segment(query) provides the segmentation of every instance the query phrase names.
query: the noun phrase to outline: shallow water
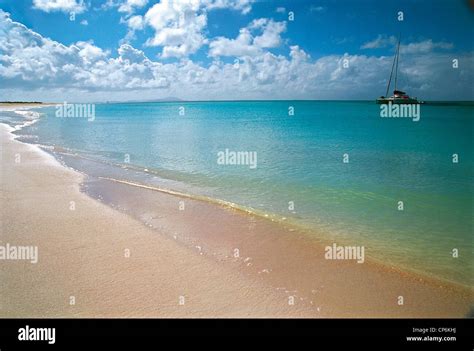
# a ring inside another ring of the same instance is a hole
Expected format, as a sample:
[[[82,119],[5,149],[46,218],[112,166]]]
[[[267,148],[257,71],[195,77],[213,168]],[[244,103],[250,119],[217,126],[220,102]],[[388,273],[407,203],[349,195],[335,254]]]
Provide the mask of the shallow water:
[[[366,254],[389,264],[395,265],[472,286],[472,244],[473,116],[474,107],[470,104],[422,105],[420,122],[405,118],[380,118],[379,106],[371,102],[281,101],[276,102],[216,102],[109,104],[97,105],[93,122],[83,118],[56,118],[54,107],[41,109],[43,115],[38,122],[17,132],[29,136],[28,141],[56,147],[56,151],[75,155],[63,158],[67,164],[88,174],[126,180],[228,201],[261,214],[281,218],[309,229],[336,242],[366,246]],[[254,170],[250,165],[223,165],[218,163],[218,153],[227,150],[257,153],[257,166]],[[453,153],[459,154],[459,163],[452,163]],[[452,258],[453,248],[459,249],[459,258]],[[398,201],[403,201],[404,211],[398,210]],[[348,155],[349,163],[343,163],[344,154]],[[294,116],[288,113],[290,107],[294,108]],[[16,119],[10,112],[6,118]]]

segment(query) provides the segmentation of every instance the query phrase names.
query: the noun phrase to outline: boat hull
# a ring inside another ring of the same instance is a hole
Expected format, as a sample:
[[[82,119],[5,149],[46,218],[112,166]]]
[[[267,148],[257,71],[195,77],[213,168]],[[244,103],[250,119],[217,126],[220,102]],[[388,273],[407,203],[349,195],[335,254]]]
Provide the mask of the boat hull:
[[[377,105],[378,104],[422,104],[422,102],[416,99],[410,98],[380,98],[376,100]]]

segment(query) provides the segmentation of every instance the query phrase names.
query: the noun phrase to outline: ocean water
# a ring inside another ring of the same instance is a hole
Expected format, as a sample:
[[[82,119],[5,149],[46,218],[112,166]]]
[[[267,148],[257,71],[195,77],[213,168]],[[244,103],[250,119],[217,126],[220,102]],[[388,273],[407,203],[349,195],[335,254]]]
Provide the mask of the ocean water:
[[[232,202],[260,214],[294,223],[308,230],[308,235],[320,236],[339,244],[365,246],[366,255],[382,262],[454,282],[472,286],[474,282],[473,271],[473,129],[474,107],[472,103],[422,105],[418,123],[408,118],[380,118],[380,107],[373,102],[297,101],[250,102],[195,102],[96,104],[94,121],[84,118],[57,118],[55,107],[37,109],[42,115],[37,122],[17,132],[26,141],[56,147],[56,151],[69,153],[77,157],[97,161],[93,176],[110,175],[110,167],[134,171],[117,173],[116,177],[132,179],[144,184],[157,184],[170,189]],[[218,154],[226,151],[256,153],[256,166],[219,164]],[[3,112],[2,120],[13,124],[25,117]],[[458,258],[453,257],[453,248],[459,250]],[[458,154],[458,163],[453,163],[453,154]],[[403,210],[399,210],[399,201],[403,201]],[[291,106],[294,114],[288,114]]]

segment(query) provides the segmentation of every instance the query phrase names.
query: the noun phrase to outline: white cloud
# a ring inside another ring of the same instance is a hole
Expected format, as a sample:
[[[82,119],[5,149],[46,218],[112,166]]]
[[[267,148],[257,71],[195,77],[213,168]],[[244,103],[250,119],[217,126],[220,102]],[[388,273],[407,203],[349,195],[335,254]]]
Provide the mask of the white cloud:
[[[240,30],[239,34],[236,39],[229,39],[224,37],[220,37],[210,43],[209,48],[209,56],[234,56],[238,57],[245,56],[255,56],[261,52],[261,49],[256,46],[252,45],[253,38],[249,30],[245,28]]]
[[[248,14],[252,8],[252,4],[257,0],[202,0],[202,6],[209,10],[218,9],[222,9],[226,8],[241,11],[242,14]]]
[[[364,43],[361,47],[361,49],[369,49],[382,48],[386,47],[390,45],[395,45],[397,42],[397,37],[393,36],[388,37],[384,35],[378,35],[377,38],[371,41]]]
[[[75,44],[75,47],[79,48],[78,54],[82,59],[84,64],[89,65],[105,58],[108,56],[109,52],[105,51],[98,47],[94,45],[92,41],[80,41]],[[47,41],[49,39],[44,39]]]
[[[69,46],[64,45],[35,33],[23,25],[12,21],[6,13],[0,10],[0,31],[7,34],[0,38],[0,76],[3,84],[7,81],[9,86],[22,86],[26,89],[60,87],[64,89],[80,89],[84,90],[107,89],[125,90],[132,88],[161,88],[169,85],[162,64],[148,60],[142,52],[126,45],[122,45],[118,50],[118,58],[111,58],[110,53],[96,46],[90,41],[81,41]]]
[[[136,38],[135,33],[136,31],[141,30],[144,28],[145,24],[143,17],[139,15],[135,15],[125,19],[121,17],[120,22],[121,23],[126,23],[128,27],[128,30],[126,36],[120,40],[120,44],[128,43],[132,40]]]
[[[276,22],[270,19],[262,18],[251,22],[249,26],[240,30],[236,39],[230,39],[223,37],[218,37],[209,44],[209,56],[235,56],[239,57],[244,56],[255,56],[262,53],[264,48],[274,48],[280,46],[282,41],[280,36],[286,29],[286,22]],[[257,36],[251,33],[256,31],[260,33]]]
[[[81,21],[80,24],[86,26],[89,24],[87,20],[85,19]]]
[[[271,48],[278,47],[281,43],[281,39],[280,34],[286,31],[286,22],[276,22],[272,20],[262,18],[253,21],[249,27],[249,28],[263,31],[261,35],[255,37],[253,43],[257,46],[261,48]]]
[[[67,13],[73,12],[77,13],[81,13],[85,11],[86,7],[82,0],[77,0],[79,1],[73,0],[33,0],[33,8],[46,12],[55,12],[59,11]]]
[[[150,62],[146,56],[145,55],[143,51],[134,48],[130,45],[126,44],[124,44],[119,47],[118,51],[119,55],[119,59],[124,62],[133,63]]]
[[[148,9],[146,13],[143,17],[143,23],[140,29],[147,25],[152,27],[155,32],[154,36],[146,41],[146,45],[151,46],[158,46],[162,47],[161,57],[165,58],[172,57],[186,57],[196,52],[204,45],[209,42],[203,33],[207,25],[207,15],[208,11],[220,9],[229,9],[239,11],[243,14],[248,14],[251,10],[254,0],[162,0]],[[127,34],[126,40],[133,37],[134,31],[138,30],[138,23],[128,21],[128,24],[132,31]]]
[[[400,45],[400,53],[412,54],[427,53],[434,51],[435,49],[439,49],[448,50],[453,48],[455,46],[451,43],[445,42],[433,42],[431,39],[423,41],[414,43],[410,43],[405,45]]]
[[[148,0],[126,0],[126,1],[120,4],[118,10],[120,12],[130,13],[130,14],[134,12],[135,9],[144,7],[148,2]]]
[[[154,37],[147,40],[146,44],[150,46],[163,46],[162,57],[183,57],[196,52],[202,45],[206,43],[206,39],[202,34],[203,29],[207,24],[207,16],[205,12],[201,11],[200,2],[196,0],[185,0],[179,1],[164,0],[156,4],[148,10],[144,17],[146,23],[155,29],[155,33]]]
[[[122,2],[119,0],[107,0],[99,6],[98,7],[94,7],[94,10],[102,10],[107,11],[113,8],[115,8],[121,6]]]
[[[276,10],[277,13],[285,13],[286,11],[285,7],[277,7]]]
[[[133,30],[138,30],[143,29],[144,24],[143,17],[138,15],[136,15],[131,17],[130,17],[127,22],[130,29],[131,28]]]
[[[434,42],[430,39],[422,41],[405,44],[400,44],[400,53],[411,54],[428,53],[438,49],[448,50],[453,48],[455,46],[451,43],[445,42]],[[396,46],[398,39],[394,36],[389,37],[384,35],[378,35],[376,39],[365,43],[361,47],[361,49],[369,49],[384,48],[390,46]]]

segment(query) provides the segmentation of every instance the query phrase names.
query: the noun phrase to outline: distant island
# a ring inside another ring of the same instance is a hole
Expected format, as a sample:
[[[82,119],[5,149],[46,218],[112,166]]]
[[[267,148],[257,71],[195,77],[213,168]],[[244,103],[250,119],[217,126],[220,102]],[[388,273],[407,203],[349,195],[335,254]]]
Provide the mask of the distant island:
[[[35,101],[0,101],[0,104],[44,104],[43,102]]]

